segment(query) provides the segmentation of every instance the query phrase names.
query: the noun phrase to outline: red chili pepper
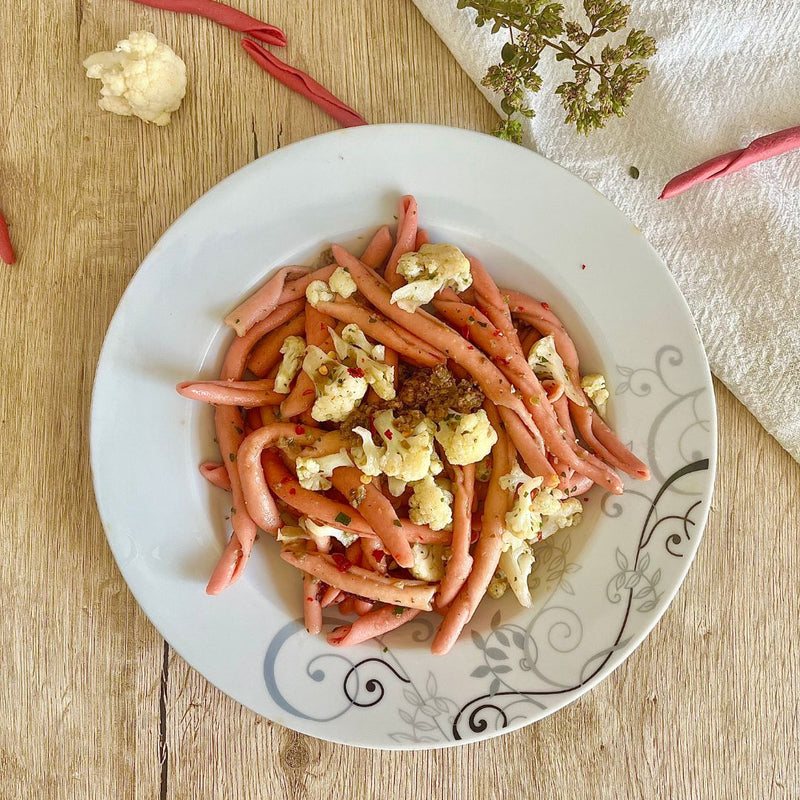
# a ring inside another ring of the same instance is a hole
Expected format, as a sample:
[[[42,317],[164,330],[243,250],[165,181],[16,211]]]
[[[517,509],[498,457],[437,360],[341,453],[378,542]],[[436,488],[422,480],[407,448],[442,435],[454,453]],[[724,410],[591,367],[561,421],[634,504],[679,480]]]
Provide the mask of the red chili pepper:
[[[372,551],[372,556],[376,561],[380,561],[384,559],[386,554],[381,548],[377,548]]]
[[[296,495],[296,488],[292,487],[290,487],[288,493],[291,495]]]
[[[301,435],[305,433],[305,429],[304,427],[300,425],[296,425],[295,430],[296,435]]]
[[[289,88],[310,100],[343,126],[348,127],[367,125],[366,120],[354,110],[345,104],[307,74],[283,62],[257,43],[244,38],[241,44],[250,57],[263,69]]]
[[[351,367],[346,371],[355,378],[363,378],[365,373],[362,368],[356,367]]]
[[[0,211],[0,257],[6,264],[11,265],[16,263],[16,258],[5,218]]]
[[[800,125],[757,138],[745,148],[729,152],[713,158],[677,176],[668,182],[658,199],[665,199],[681,194],[699,183],[733,173],[755,163],[787,152],[800,146]]]
[[[344,573],[348,572],[352,565],[350,561],[343,555],[339,553],[332,553],[331,557],[335,565],[340,572]]]
[[[473,350],[475,349],[472,345],[468,345],[467,349],[469,350]]]
[[[306,396],[309,395],[314,394],[315,389],[308,389],[302,392],[302,396]]]
[[[550,310],[550,308],[549,304],[545,302],[541,302],[541,306],[546,310]]]
[[[384,435],[386,439],[391,441],[393,437],[393,434],[391,430],[387,429],[384,433]]]
[[[469,325],[463,325],[461,329],[461,334],[463,338],[469,341],[470,339],[470,329]]]
[[[261,21],[223,3],[212,0],[133,0],[143,5],[175,12],[203,16],[232,30],[246,34],[267,44],[277,46],[285,46],[287,41],[284,32],[279,28]]]

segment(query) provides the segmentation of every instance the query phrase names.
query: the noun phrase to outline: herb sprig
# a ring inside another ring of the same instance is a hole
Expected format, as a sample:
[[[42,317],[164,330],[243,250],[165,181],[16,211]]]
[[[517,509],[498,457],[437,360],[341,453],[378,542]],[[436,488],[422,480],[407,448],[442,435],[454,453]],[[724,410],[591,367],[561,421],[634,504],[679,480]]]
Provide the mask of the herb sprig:
[[[526,102],[525,91],[538,92],[542,86],[542,78],[536,71],[545,50],[553,50],[557,61],[571,62],[572,78],[558,85],[555,91],[566,113],[565,123],[574,123],[580,133],[586,134],[603,127],[611,116],[622,117],[636,87],[650,72],[641,62],[655,54],[656,42],[642,30],[631,30],[616,46],[606,43],[598,53],[595,41],[626,28],[631,6],[619,0],[583,0],[586,23],[563,19],[564,8],[560,3],[541,0],[457,0],[457,8],[476,10],[475,24],[480,27],[491,23],[493,34],[508,29],[511,39],[501,49],[501,63],[491,66],[482,82],[484,86],[502,95],[501,108],[505,118],[494,132],[498,137],[519,143],[522,135],[521,117],[532,118],[536,113]]]

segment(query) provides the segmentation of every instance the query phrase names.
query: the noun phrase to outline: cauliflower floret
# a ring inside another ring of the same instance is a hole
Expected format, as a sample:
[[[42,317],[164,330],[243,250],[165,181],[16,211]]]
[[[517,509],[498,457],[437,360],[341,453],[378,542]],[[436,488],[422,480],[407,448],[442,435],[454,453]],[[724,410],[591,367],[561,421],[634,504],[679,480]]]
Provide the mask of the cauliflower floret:
[[[306,489],[316,491],[324,491],[333,487],[329,479],[335,468],[345,466],[353,466],[353,462],[345,449],[341,449],[338,453],[314,457],[297,457],[296,462],[297,477],[301,486]]]
[[[409,482],[423,480],[430,472],[434,449],[434,440],[433,435],[436,429],[435,423],[426,418],[418,424],[410,435],[405,435],[395,427],[392,410],[384,410],[374,417],[374,426],[383,441],[384,454],[381,460],[381,469],[384,474]]]
[[[368,385],[363,376],[359,376],[327,355],[318,347],[311,345],[307,349],[302,368],[314,383],[317,396],[311,411],[312,418],[318,421],[329,421],[342,422],[360,402],[366,393]]]
[[[460,249],[452,244],[424,244],[418,252],[407,253],[400,257],[396,271],[407,279],[407,284],[394,291],[390,301],[411,314],[420,306],[430,302],[438,291],[447,286],[458,292],[465,291],[472,283],[472,279],[469,262]]]
[[[284,356],[274,381],[274,390],[279,393],[289,394],[291,383],[301,368],[305,352],[305,340],[298,336],[287,336],[279,352]]]
[[[447,458],[450,463],[456,465],[466,465],[480,461],[488,455],[497,440],[497,435],[490,423],[484,409],[479,409],[476,413],[460,414],[452,411],[439,423],[436,439],[443,447]]]
[[[328,536],[337,540],[347,547],[352,544],[359,538],[357,534],[348,531],[344,531],[333,526],[315,523],[311,518],[300,518],[300,524],[308,533],[314,537],[323,537]]]
[[[505,575],[502,570],[497,570],[491,580],[487,589],[487,593],[494,599],[500,599],[505,593],[508,587],[508,583]]]
[[[490,480],[492,468],[492,464],[491,453],[476,464],[475,475],[475,479],[480,482],[485,483]]]
[[[380,344],[370,344],[364,332],[355,324],[347,324],[342,330],[341,338],[346,342],[359,348],[376,360],[381,361],[385,358],[385,346]]]
[[[369,431],[363,427],[357,426],[351,430],[362,439],[362,446],[355,445],[351,449],[351,455],[355,464],[361,472],[368,476],[374,477],[381,474],[381,461],[385,453],[384,449],[375,444]]]
[[[528,356],[528,362],[536,375],[541,378],[550,378],[563,387],[565,393],[569,399],[581,406],[586,406],[585,400],[575,388],[561,357],[556,350],[554,336],[551,334],[540,339],[532,346]]]
[[[500,487],[506,491],[515,491],[521,485],[532,480],[530,476],[521,469],[516,459],[513,466],[509,473],[500,477],[499,480]],[[540,477],[535,488],[541,485],[542,480]]]
[[[186,92],[186,66],[182,59],[167,45],[158,41],[154,34],[144,31],[131,32],[128,38],[119,41],[113,51],[99,52],[87,57],[83,63],[88,77],[102,81],[100,108],[124,116],[134,115],[145,121],[161,126],[168,125],[172,113],[178,109]]]
[[[430,474],[422,479],[413,483],[413,493],[409,501],[409,517],[414,524],[429,525],[432,530],[442,530],[452,526],[452,512],[453,494],[436,482]]]
[[[432,583],[441,581],[444,576],[444,545],[417,544],[411,544],[414,560],[414,565],[408,569],[415,578]]]
[[[329,279],[329,285],[331,290],[344,298],[348,298],[357,291],[357,286],[349,271],[343,268],[339,267],[333,273]]]
[[[541,477],[532,478],[526,475],[516,462],[510,473],[500,478],[501,487],[509,491],[518,491],[512,509],[505,516],[505,523],[503,535],[504,549],[514,548],[520,540],[533,541],[540,541],[563,527],[569,527],[580,522],[582,514],[582,505],[577,498],[565,500],[562,492],[558,489],[543,487]]]
[[[516,540],[511,547],[503,551],[500,557],[499,565],[506,578],[508,586],[512,589],[520,605],[526,608],[530,608],[532,604],[532,598],[528,584],[528,580],[535,560],[529,542],[522,540]]]
[[[373,346],[368,343],[362,331],[355,325],[347,325],[340,337],[333,329],[329,328],[336,354],[341,362],[350,369],[351,373],[363,377],[381,398],[385,400],[393,400],[396,395],[394,384],[394,367],[380,362],[375,359],[384,357],[385,348],[379,345]],[[363,341],[367,349],[359,345]]]
[[[606,404],[610,395],[606,386],[606,382],[605,378],[601,373],[584,375],[581,381],[581,386],[588,397],[602,416],[605,416]]]
[[[278,530],[277,537],[277,541],[282,542],[289,542],[304,539],[308,539],[308,535],[304,528],[297,526],[284,525]]]
[[[315,308],[320,302],[332,302],[334,299],[334,295],[329,286],[323,281],[317,280],[311,282],[306,289],[306,299]]]
[[[561,502],[557,512],[543,516],[541,528],[539,534],[539,539],[542,540],[563,528],[571,527],[580,523],[582,519],[582,512],[583,508],[581,502],[576,498],[571,498]]]
[[[405,491],[407,486],[407,482],[395,477],[387,477],[387,486],[390,493],[393,497],[400,497]]]

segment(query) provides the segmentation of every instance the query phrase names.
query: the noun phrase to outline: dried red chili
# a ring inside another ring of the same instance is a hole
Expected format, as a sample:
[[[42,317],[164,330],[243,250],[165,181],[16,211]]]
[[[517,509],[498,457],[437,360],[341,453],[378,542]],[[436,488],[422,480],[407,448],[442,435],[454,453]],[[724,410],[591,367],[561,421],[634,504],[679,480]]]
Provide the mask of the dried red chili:
[[[287,41],[284,33],[280,28],[263,22],[223,3],[212,0],[133,0],[143,5],[179,13],[203,16],[232,30],[246,34],[267,44],[277,46],[285,46]]]
[[[0,211],[0,257],[6,264],[10,265],[16,263],[16,258],[5,218]]]
[[[340,572],[344,573],[348,572],[352,565],[350,561],[343,555],[339,553],[332,553],[331,557],[336,567]]]
[[[244,38],[241,44],[250,57],[263,69],[289,88],[310,100],[343,126],[348,127],[358,126],[367,124],[363,117],[336,97],[307,74],[283,62],[257,43]]]

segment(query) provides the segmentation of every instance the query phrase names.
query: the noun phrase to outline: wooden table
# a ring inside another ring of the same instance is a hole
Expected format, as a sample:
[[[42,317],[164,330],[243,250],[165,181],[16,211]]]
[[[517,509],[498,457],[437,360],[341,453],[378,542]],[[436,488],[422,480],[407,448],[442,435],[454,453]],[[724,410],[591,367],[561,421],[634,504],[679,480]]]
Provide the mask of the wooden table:
[[[0,205],[11,221],[20,264],[0,270],[0,366],[0,581],[4,609],[0,638],[0,798],[527,798],[797,798],[800,794],[799,521],[800,468],[719,383],[720,468],[710,521],[697,561],[680,593],[654,632],[626,663],[590,694],[534,726],[488,742],[429,753],[371,752],[320,742],[264,720],[225,697],[173,653],[140,611],[115,567],[94,506],[87,439],[91,382],[105,330],[126,284],[159,235],[194,199],[257,155],[332,128],[331,119],[260,72],[240,51],[237,36],[204,20],[167,14],[119,0],[38,3],[8,0],[0,6],[4,61],[0,82],[5,133],[0,152]],[[375,122],[417,121],[489,130],[494,113],[412,5],[405,0],[239,0],[239,6],[284,26],[292,42],[286,54]],[[80,60],[137,29],[150,29],[175,46],[187,62],[190,85],[186,101],[170,126],[160,130],[97,109],[98,84],[85,80]]]

